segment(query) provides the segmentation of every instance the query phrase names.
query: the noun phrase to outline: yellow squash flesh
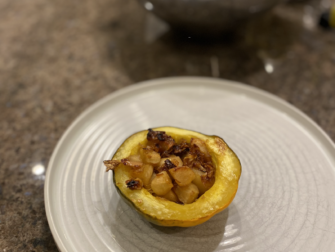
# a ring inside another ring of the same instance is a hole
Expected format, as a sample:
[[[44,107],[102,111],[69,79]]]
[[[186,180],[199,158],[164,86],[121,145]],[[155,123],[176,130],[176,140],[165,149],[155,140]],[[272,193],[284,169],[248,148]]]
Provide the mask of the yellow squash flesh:
[[[134,190],[128,189],[125,181],[130,179],[129,168],[121,164],[117,168],[113,170],[114,176],[114,183],[120,194],[123,198],[143,216],[149,221],[157,225],[164,226],[173,226],[188,227],[200,224],[208,220],[216,214],[226,208],[232,201],[238,189],[238,183],[241,173],[241,165],[239,160],[235,154],[222,139],[216,136],[209,136],[196,132],[178,128],[170,127],[160,127],[152,130],[159,131],[164,131],[169,135],[177,142],[181,139],[185,139],[188,143],[193,138],[198,138],[204,141],[211,156],[216,168],[214,185],[194,202],[190,204],[181,205],[165,199],[151,195],[146,189]],[[138,153],[139,149],[139,143],[146,145],[147,130],[132,134],[120,147],[112,158],[114,160],[119,160]]]

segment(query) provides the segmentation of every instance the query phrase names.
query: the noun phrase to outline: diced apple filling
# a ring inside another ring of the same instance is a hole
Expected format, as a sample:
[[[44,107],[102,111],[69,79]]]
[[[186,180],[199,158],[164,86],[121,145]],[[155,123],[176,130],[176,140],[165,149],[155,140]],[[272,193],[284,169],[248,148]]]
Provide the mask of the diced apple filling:
[[[144,189],[145,188],[150,188],[152,173],[153,175],[153,166],[149,164],[145,164],[139,169],[132,169],[130,173],[131,173],[131,177],[138,178],[140,178],[143,182]]]
[[[142,148],[140,151],[140,155],[144,163],[146,163],[150,164],[155,165],[159,163],[161,159],[160,154],[152,150],[146,148]]]
[[[178,143],[171,137],[162,132],[149,130],[147,138],[148,142],[145,146],[140,145],[139,152],[120,161],[114,160],[103,161],[109,171],[116,168],[121,163],[129,169],[130,179],[126,181],[127,187],[131,190],[139,190],[143,187],[155,196],[161,197],[173,202],[186,204],[190,204],[212,187],[215,181],[215,168],[212,161],[204,141],[194,138],[188,143],[183,139]]]
[[[170,201],[176,202],[180,201],[179,200],[176,194],[175,194],[171,189],[168,193],[163,196],[162,197]]]
[[[196,145],[200,150],[203,154],[208,155],[209,155],[205,142],[201,140],[196,138],[192,138],[191,143],[189,144],[194,145]]]
[[[211,188],[214,183],[214,178],[208,179],[206,177],[206,173],[203,172],[196,169],[192,169],[195,175],[195,177],[192,182],[194,184],[198,187],[200,195],[204,194],[209,188]]]
[[[197,198],[199,194],[199,190],[197,186],[195,184],[191,183],[185,186],[178,186],[174,187],[174,191],[176,194],[178,198],[182,203],[187,204],[194,202]]]
[[[168,175],[166,171],[163,171],[163,172],[156,174],[155,178],[152,180],[151,184],[151,188],[153,192],[159,196],[161,196],[165,195],[170,191],[173,186],[170,176]]]
[[[169,172],[172,177],[176,183],[180,186],[185,186],[191,183],[195,177],[195,175],[191,168],[190,168],[186,166],[180,166],[182,167],[177,167],[169,169]]]

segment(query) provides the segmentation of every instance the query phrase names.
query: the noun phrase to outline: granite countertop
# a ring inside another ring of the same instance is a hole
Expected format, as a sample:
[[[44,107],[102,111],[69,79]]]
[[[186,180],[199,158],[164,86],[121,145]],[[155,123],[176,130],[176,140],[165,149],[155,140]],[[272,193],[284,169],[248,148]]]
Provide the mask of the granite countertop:
[[[243,82],[275,94],[297,107],[319,124],[331,138],[335,141],[335,31],[321,30],[315,23],[322,7],[318,1],[297,1],[281,5],[242,26],[239,30],[221,39],[200,41],[187,35],[176,35],[150,13],[147,13],[135,0],[83,0],[79,2],[64,0],[51,1],[39,0],[19,1],[5,0],[0,2],[0,56],[0,244],[1,252],[18,251],[58,251],[52,237],[45,214],[44,201],[44,170],[58,140],[69,125],[80,113],[97,100],[116,90],[143,80],[168,76],[213,76]]]

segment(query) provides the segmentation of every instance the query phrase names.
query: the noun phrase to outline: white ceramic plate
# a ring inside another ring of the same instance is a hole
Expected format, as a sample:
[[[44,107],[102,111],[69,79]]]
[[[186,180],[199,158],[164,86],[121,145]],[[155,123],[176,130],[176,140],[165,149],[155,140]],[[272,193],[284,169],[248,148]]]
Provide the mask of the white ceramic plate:
[[[168,78],[143,82],[118,91],[97,102],[78,117],[62,137],[54,151],[48,167],[45,186],[45,200],[47,216],[52,233],[61,251],[100,251],[127,251],[132,252],[171,251],[175,252],[190,251],[194,252],[211,251],[279,251],[326,252],[335,251],[335,149],[333,143],[319,127],[302,113],[287,103],[272,95],[248,86],[229,81],[206,78]],[[130,135],[138,131],[157,126],[176,126],[222,137],[238,155],[242,164],[242,175],[238,192],[234,201],[228,208],[204,224],[190,228],[167,228],[155,226],[145,221],[132,209],[120,199],[112,183],[112,173],[106,173],[102,161],[111,157],[123,141]]]

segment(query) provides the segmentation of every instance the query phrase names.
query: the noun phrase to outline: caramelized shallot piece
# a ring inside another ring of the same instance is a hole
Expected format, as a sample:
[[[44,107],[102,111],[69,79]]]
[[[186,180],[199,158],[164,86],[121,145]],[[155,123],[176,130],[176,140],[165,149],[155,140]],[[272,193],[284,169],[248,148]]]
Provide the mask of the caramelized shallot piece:
[[[174,145],[170,150],[169,153],[171,155],[176,155],[180,156],[184,154],[188,151],[189,151],[189,144],[185,141],[187,140],[182,139],[179,144]]]
[[[183,164],[186,166],[192,167],[195,159],[196,159],[196,155],[189,152],[190,153],[187,153],[185,157],[183,159]]]
[[[176,165],[170,161],[170,160],[166,158],[164,161],[164,163],[157,168],[155,170],[156,173],[159,173],[163,171],[167,171],[172,168],[176,167]]]
[[[125,165],[126,166],[128,166],[134,168],[141,168],[143,164],[142,162],[130,161],[130,160],[126,158],[127,159],[121,159],[121,163]]]
[[[179,156],[169,156],[171,157],[163,158],[162,158],[155,171],[158,173],[165,170],[166,171],[167,171],[172,168],[177,167],[183,166],[183,163]]]
[[[172,148],[174,146],[175,142],[173,138],[162,131],[154,131],[151,129],[149,129],[147,135],[148,145],[152,148],[157,152],[161,154],[162,158],[163,157],[170,154],[168,154],[171,147]]]
[[[204,168],[200,161],[194,161],[193,163],[193,167],[199,170],[199,171],[206,172],[207,171],[206,168]]]
[[[179,158],[181,157],[175,156],[170,156],[166,158],[162,158],[160,164],[159,162],[159,166],[165,165],[164,164],[166,160],[168,160],[173,163],[176,167],[181,166],[183,166],[183,163],[181,159]]]
[[[152,129],[148,129],[147,138],[148,141],[157,141],[155,140],[161,141],[165,141],[169,139],[172,139],[172,137],[167,135],[164,131],[153,131]]]
[[[117,160],[107,160],[103,161],[103,162],[106,167],[106,172],[108,172],[110,170],[114,170],[121,162]]]
[[[205,170],[206,168],[207,176],[208,178],[212,178],[214,175],[214,169],[212,165],[207,163],[205,165],[204,163]]]
[[[201,140],[192,138],[191,140],[189,153],[184,157],[184,163],[190,167],[195,168],[199,170],[208,173],[205,175],[209,178],[211,178],[214,174],[214,169],[212,161],[205,144],[206,143]]]
[[[176,165],[169,160],[171,159],[166,159],[164,163],[164,166],[168,169],[170,169],[176,167]]]

